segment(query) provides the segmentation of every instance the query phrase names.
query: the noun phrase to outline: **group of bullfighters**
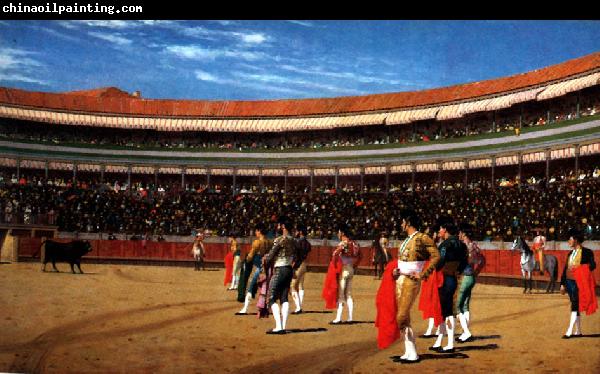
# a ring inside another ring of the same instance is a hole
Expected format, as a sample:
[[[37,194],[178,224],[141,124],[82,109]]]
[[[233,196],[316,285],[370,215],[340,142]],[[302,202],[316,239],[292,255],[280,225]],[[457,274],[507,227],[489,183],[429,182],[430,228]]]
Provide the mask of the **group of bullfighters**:
[[[416,345],[415,333],[412,328],[410,310],[416,301],[424,319],[429,321],[428,330],[420,336],[435,338],[435,343],[428,349],[442,353],[455,352],[455,340],[461,343],[475,340],[470,330],[471,316],[469,305],[476,279],[485,264],[485,258],[477,244],[471,239],[472,227],[468,224],[457,225],[450,217],[441,217],[433,229],[433,238],[420,231],[422,221],[414,210],[407,209],[401,212],[401,229],[407,236],[398,247],[397,259],[387,263],[376,297],[377,314],[375,324],[378,330],[377,339],[379,348],[386,348],[399,339],[404,341],[405,353],[398,359],[402,363],[415,363],[420,361]],[[292,314],[302,313],[306,259],[312,247],[306,238],[306,228],[300,225],[295,228],[288,217],[280,216],[277,222],[277,238],[272,242],[266,239],[264,225],[255,226],[256,240],[243,260],[235,236],[229,237],[230,249],[225,260],[226,268],[225,285],[238,292],[237,300],[244,305],[236,315],[246,315],[252,298],[257,300],[258,315],[262,317],[274,316],[275,327],[266,334],[285,334],[289,310],[288,295],[290,291],[296,308]],[[338,231],[339,243],[332,253],[321,296],[325,301],[325,309],[336,309],[336,316],[329,324],[353,323],[354,301],[352,297],[352,281],[356,267],[361,258],[361,250],[346,225],[340,225]],[[582,246],[583,234],[572,228],[569,240],[571,248],[561,281],[561,293],[568,292],[572,311],[568,330],[563,338],[581,335],[580,312],[593,313],[597,308],[592,271],[596,268],[592,251]],[[456,319],[462,328],[462,334],[455,339]],[[347,321],[342,321],[344,306],[347,310]],[[443,346],[444,336],[447,340]]]

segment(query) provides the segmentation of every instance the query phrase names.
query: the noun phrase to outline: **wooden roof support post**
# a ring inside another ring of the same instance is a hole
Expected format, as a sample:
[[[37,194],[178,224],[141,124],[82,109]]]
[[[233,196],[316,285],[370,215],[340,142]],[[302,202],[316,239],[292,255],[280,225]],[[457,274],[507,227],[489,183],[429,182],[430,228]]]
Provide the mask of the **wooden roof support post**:
[[[312,197],[314,189],[314,167],[311,167],[310,170],[310,185],[309,196],[311,196]]]
[[[361,165],[360,168],[360,192],[363,193],[364,187],[364,181],[365,169],[364,165]]]
[[[232,193],[234,197],[236,193],[236,181],[237,171],[237,167],[233,167],[232,170]]]
[[[522,185],[522,171],[523,155],[524,154],[520,153],[518,155],[518,188],[520,192]]]
[[[467,189],[468,187],[468,178],[469,166],[469,162],[468,160],[464,160],[464,167],[465,171],[464,182],[464,188]]]
[[[390,166],[389,164],[385,166],[385,189],[386,197],[389,193],[390,188],[389,183]]]
[[[416,169],[416,163],[412,162],[414,163],[411,163],[411,188],[413,195],[415,192],[415,187]]]
[[[581,145],[577,144],[575,146],[575,172],[576,178],[578,178],[579,170],[579,162],[580,150],[580,146]]]
[[[545,152],[546,166],[545,175],[546,183],[546,187],[550,186],[549,185],[550,169],[550,165],[551,153],[550,149],[546,149]]]
[[[496,158],[497,157],[493,156],[491,158],[491,189],[494,190],[495,190],[495,172],[496,162]]]

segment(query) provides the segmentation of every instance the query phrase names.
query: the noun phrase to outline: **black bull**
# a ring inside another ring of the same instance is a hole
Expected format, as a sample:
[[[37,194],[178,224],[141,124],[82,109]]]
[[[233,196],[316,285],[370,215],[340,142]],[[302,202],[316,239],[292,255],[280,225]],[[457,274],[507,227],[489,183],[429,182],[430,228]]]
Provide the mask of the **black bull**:
[[[67,262],[70,264],[72,272],[75,273],[74,264],[79,268],[79,272],[83,274],[83,272],[80,265],[82,256],[88,254],[92,249],[91,244],[87,241],[77,240],[66,243],[55,242],[51,240],[47,240],[41,244],[45,246],[45,255],[43,259],[43,264],[42,271],[45,271],[46,265],[48,262],[52,262],[53,270],[59,272],[55,264],[57,261],[62,262]]]

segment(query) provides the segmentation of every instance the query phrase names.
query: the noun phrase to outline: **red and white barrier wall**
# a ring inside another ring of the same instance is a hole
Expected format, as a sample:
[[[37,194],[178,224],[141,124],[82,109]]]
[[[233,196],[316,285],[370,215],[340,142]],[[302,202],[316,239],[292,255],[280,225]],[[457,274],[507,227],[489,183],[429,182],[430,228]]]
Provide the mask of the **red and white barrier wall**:
[[[161,261],[193,261],[191,250],[192,243],[119,240],[90,240],[93,249],[85,258],[102,260]],[[482,274],[512,276],[520,276],[520,253],[509,249],[511,243],[481,242],[486,260],[486,264]],[[309,266],[327,266],[334,247],[330,246],[313,246],[307,261]],[[38,252],[42,242],[42,238],[19,237],[18,257],[28,258]],[[222,263],[230,245],[226,243],[205,243],[206,255],[205,259],[207,262]],[[555,242],[549,246],[554,249],[545,251],[545,253],[555,255],[559,261],[558,278],[560,276],[568,254],[568,246],[562,242]],[[371,260],[374,250],[370,247],[362,246],[363,257],[359,263],[359,268],[372,268]],[[585,245],[593,250],[598,267],[594,272],[596,278],[600,284],[600,253],[597,242],[586,242]],[[250,250],[250,244],[240,244],[243,255]],[[52,239],[65,242],[71,239]],[[395,256],[395,249],[391,252]]]

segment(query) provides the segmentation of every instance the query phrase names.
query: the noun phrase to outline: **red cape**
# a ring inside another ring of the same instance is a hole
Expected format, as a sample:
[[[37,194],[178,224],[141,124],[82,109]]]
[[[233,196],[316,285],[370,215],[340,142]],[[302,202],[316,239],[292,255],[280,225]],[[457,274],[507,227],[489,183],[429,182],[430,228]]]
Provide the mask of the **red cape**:
[[[377,313],[375,321],[375,325],[378,329],[378,333],[377,340],[379,349],[383,349],[388,347],[399,338],[400,334],[396,318],[397,309],[396,296],[396,282],[393,278],[392,273],[397,265],[397,261],[392,261],[386,266],[376,298],[376,305]]]
[[[227,255],[226,255],[224,260],[225,266],[225,272],[224,285],[231,283],[233,274],[233,253],[230,251],[228,251]]]
[[[342,269],[342,264],[340,258],[336,256],[330,261],[323,288],[321,297],[325,300],[326,304],[325,309],[333,309],[337,308],[338,292],[338,274],[340,274]]]
[[[595,291],[596,283],[593,275],[589,268],[589,264],[584,264],[574,268],[573,273],[578,287],[579,305],[579,311],[584,312],[588,315],[593,314],[598,308],[598,303]]]
[[[444,279],[442,271],[433,271],[426,280],[422,281],[418,308],[422,313],[423,319],[433,318],[435,326],[440,325],[443,320],[438,290],[443,284]]]

